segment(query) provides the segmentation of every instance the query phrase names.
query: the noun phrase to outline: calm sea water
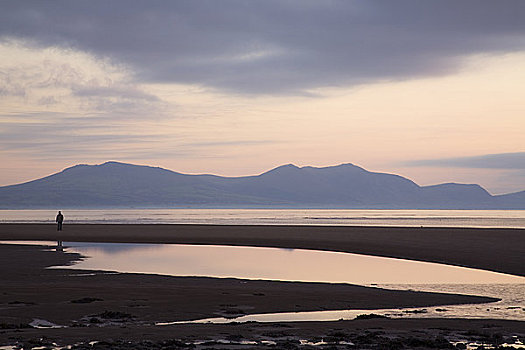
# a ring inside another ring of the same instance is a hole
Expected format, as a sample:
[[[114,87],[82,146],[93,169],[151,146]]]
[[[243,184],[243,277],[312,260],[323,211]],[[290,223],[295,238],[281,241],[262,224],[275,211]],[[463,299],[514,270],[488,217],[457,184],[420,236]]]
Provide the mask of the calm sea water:
[[[366,210],[272,209],[121,209],[99,210],[84,210],[60,208],[64,214],[66,223],[140,224],[214,224],[237,225],[325,225],[366,226],[414,226],[437,227],[492,227],[525,228],[525,210]],[[51,210],[0,210],[0,223],[53,223],[57,211]]]

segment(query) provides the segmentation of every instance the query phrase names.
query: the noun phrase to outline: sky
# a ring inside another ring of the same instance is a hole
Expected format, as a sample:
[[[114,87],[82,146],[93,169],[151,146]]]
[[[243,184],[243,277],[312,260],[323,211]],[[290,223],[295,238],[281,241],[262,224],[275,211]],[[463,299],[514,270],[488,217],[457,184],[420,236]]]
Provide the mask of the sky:
[[[373,0],[345,1],[276,0],[254,1],[132,1],[4,1],[0,2],[0,186],[19,183],[51,174],[76,164],[99,164],[110,160],[163,167],[180,172],[238,176],[258,174],[283,164],[322,166],[352,163],[371,171],[394,173],[407,177],[422,185],[451,182],[478,183],[494,195],[525,190],[525,1],[450,0],[410,1]]]

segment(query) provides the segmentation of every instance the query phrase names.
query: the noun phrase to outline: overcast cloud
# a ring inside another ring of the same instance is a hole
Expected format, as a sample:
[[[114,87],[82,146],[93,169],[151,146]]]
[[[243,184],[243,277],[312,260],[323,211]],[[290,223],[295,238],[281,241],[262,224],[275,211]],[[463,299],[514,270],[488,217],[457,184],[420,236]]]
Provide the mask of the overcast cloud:
[[[389,171],[389,166],[412,160],[402,171],[419,183],[459,181],[478,182],[478,175],[491,187],[502,191],[523,190],[525,155],[523,147],[525,70],[525,0],[410,0],[264,0],[256,1],[234,0],[96,0],[82,1],[60,0],[0,0],[0,161],[5,165],[0,175],[0,185],[38,177],[77,163],[125,160],[134,163],[156,165],[184,172],[209,172],[233,176],[259,173],[282,163],[323,166],[351,162],[373,170]],[[455,158],[459,154],[483,156]]]
[[[260,94],[301,94],[318,87],[349,86],[387,80],[400,80],[453,73],[461,68],[464,58],[474,54],[511,52],[525,49],[525,1],[459,1],[453,0],[423,1],[240,1],[39,1],[2,1],[0,15],[0,37],[4,39],[23,39],[31,41],[33,45],[70,47],[104,57],[109,57],[132,68],[136,81],[194,84],[229,91]]]

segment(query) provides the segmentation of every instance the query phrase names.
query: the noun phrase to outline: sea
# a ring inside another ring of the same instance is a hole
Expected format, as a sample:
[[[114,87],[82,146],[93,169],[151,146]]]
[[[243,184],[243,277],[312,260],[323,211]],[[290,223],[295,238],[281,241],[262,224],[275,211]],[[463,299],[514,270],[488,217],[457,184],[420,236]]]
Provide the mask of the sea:
[[[107,209],[85,210],[60,208],[65,217],[65,223],[105,224],[206,224],[229,225],[324,225],[347,226],[427,227],[464,227],[487,228],[525,228],[525,210],[391,210],[323,209]],[[58,210],[0,210],[0,223],[53,223]]]

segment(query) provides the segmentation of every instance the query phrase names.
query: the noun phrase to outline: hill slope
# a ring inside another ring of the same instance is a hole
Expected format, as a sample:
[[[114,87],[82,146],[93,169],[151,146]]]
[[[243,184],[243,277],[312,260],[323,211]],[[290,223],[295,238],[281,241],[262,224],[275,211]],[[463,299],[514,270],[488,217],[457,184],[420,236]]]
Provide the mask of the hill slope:
[[[323,168],[299,167],[289,164],[276,168],[257,176],[237,177],[223,177],[212,175],[187,175],[156,167],[142,166],[113,162],[97,165],[77,165],[50,176],[22,184],[0,187],[0,208],[72,208],[189,207],[305,207],[320,208],[324,207],[357,208],[434,208],[453,209],[480,208],[525,209],[525,192],[493,197],[479,185],[447,184],[422,187],[408,179],[397,175],[370,172],[352,164],[345,164]]]

